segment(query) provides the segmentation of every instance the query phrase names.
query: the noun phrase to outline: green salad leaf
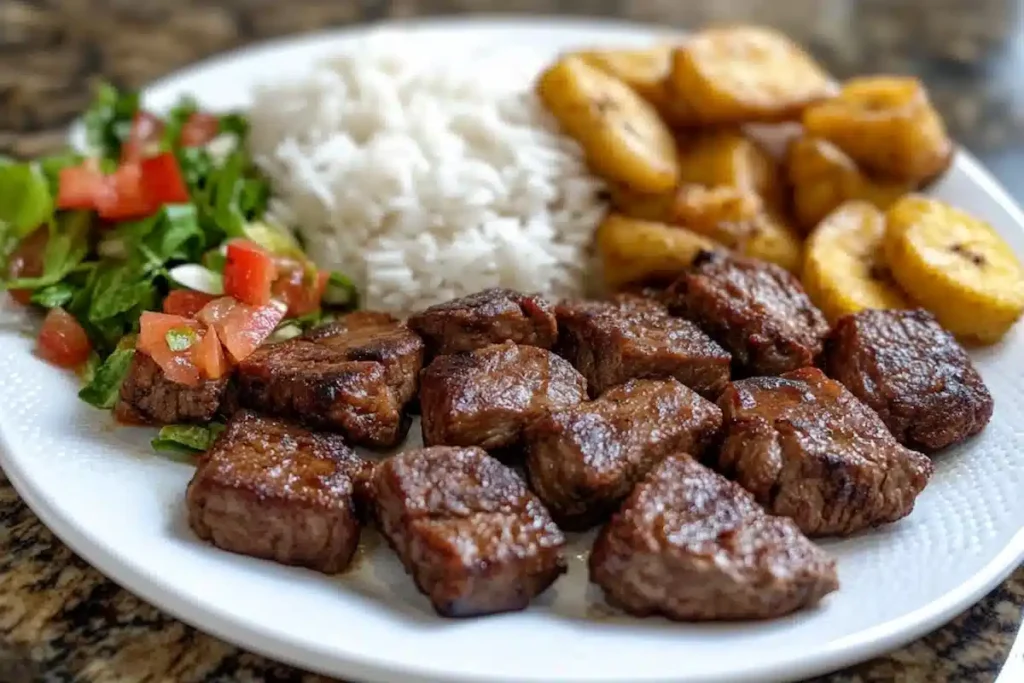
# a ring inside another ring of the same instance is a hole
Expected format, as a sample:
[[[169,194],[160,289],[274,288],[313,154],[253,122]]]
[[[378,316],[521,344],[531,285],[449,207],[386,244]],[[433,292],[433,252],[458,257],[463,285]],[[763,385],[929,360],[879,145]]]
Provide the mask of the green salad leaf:
[[[175,352],[182,352],[188,350],[198,341],[198,336],[195,330],[190,327],[181,327],[169,329],[165,336],[169,351]]]
[[[78,288],[73,284],[69,282],[59,282],[52,285],[36,290],[31,297],[31,301],[36,304],[45,308],[50,308],[65,307],[73,298]]]
[[[96,91],[93,101],[83,117],[88,147],[94,155],[110,159],[119,159],[122,144],[128,139],[133,119],[139,110],[139,95],[131,91],[120,92],[110,84],[101,84]]]
[[[161,428],[156,438],[151,442],[154,450],[191,454],[204,452],[210,448],[218,435],[224,430],[224,425],[217,423],[211,423],[207,425],[168,425]]]
[[[164,150],[173,151],[179,147],[182,128],[191,115],[199,110],[197,102],[193,98],[185,96],[181,98],[164,119],[165,124],[161,141],[161,145]]]
[[[48,222],[52,216],[54,208],[50,187],[45,176],[36,164],[14,163],[0,166],[0,235],[20,240],[26,236],[36,228]]]
[[[43,256],[43,271],[40,276],[13,279],[4,283],[5,288],[35,290],[58,283],[82,264],[89,251],[89,236],[92,226],[92,217],[90,213],[82,211],[59,213],[54,219],[49,221],[49,236]]]
[[[113,408],[117,400],[120,388],[128,372],[135,353],[133,348],[114,350],[95,370],[92,376],[79,392],[78,397],[96,408],[109,409]]]
[[[155,268],[163,266],[171,261],[194,261],[199,259],[206,246],[206,237],[200,225],[196,207],[191,204],[164,205],[156,214],[141,220],[121,224],[116,229],[114,235],[121,243],[128,259],[134,258]]]
[[[323,302],[330,306],[344,308],[356,308],[358,305],[358,291],[352,280],[339,271],[332,271],[329,276],[328,282],[323,297]]]

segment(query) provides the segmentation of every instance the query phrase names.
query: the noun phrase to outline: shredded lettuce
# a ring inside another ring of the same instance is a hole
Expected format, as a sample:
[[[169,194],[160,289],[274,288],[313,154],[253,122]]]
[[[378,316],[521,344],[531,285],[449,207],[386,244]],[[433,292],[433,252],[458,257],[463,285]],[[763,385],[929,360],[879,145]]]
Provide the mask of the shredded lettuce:
[[[36,164],[14,163],[0,166],[0,232],[5,238],[20,240],[37,228],[51,220],[54,208],[50,187],[45,176]]]
[[[101,84],[97,89],[92,104],[83,116],[87,143],[91,153],[95,156],[111,159],[119,159],[122,144],[128,139],[133,119],[139,110],[139,97],[137,93],[129,91],[121,92],[109,84]]]
[[[116,402],[120,388],[127,374],[135,352],[132,348],[114,350],[94,371],[91,377],[86,376],[86,384],[79,392],[78,397],[93,406],[102,409],[112,409]]]
[[[151,443],[154,450],[191,454],[204,452],[210,448],[218,435],[224,430],[224,425],[217,423],[211,423],[207,425],[168,425],[161,428],[156,438]]]

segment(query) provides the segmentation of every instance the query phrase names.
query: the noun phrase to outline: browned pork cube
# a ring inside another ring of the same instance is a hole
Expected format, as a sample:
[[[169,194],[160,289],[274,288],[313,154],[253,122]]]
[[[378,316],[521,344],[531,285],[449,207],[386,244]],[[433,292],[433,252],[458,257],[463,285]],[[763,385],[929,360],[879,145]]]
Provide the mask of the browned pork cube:
[[[558,329],[551,305],[544,298],[501,288],[491,288],[468,296],[433,306],[411,317],[408,322],[410,328],[423,337],[431,356],[469,351],[505,341],[551,349],[557,339]]]
[[[149,424],[160,425],[184,423],[209,423],[217,414],[225,395],[229,380],[227,376],[216,380],[202,380],[197,386],[189,386],[168,380],[159,365],[143,352],[136,350],[126,376],[119,390],[119,398],[114,410],[117,419],[128,424]]]
[[[416,394],[418,375],[423,365],[424,353],[424,344],[421,338],[402,323],[389,314],[375,311],[361,311],[345,315],[338,319],[309,331],[304,335],[305,339],[316,342],[344,354],[344,360],[377,362],[384,366],[386,381],[395,393],[397,401],[403,405],[409,402]]]
[[[464,617],[524,609],[533,597],[546,590],[567,567],[562,552],[566,540],[538,499],[515,473],[479,448],[432,447],[401,453],[383,462],[374,472],[372,490],[379,526],[421,592],[428,596],[438,614],[451,617]]]
[[[869,527],[896,521],[911,513],[916,497],[925,487],[934,469],[928,457],[899,445],[876,413],[859,401],[841,384],[829,379],[817,368],[804,368],[776,377],[760,377],[734,382],[723,393],[718,402],[724,414],[723,441],[718,460],[719,470],[745,487],[772,514],[790,517],[809,535],[847,535]]]
[[[528,475],[533,488],[564,529],[581,530],[602,522],[642,478],[669,453],[683,451],[700,455],[712,441],[722,422],[721,412],[714,404],[675,380],[633,380],[607,391],[595,401],[552,412],[531,424],[526,433]]]
[[[781,267],[770,263],[717,252],[703,252],[695,260],[691,271],[683,275],[672,287],[672,312],[692,320],[730,352],[739,368],[750,375],[775,375],[802,367],[813,365],[822,348],[824,338],[829,330],[826,319],[810,300],[796,277]]]
[[[731,356],[690,321],[668,315],[667,310],[655,300],[629,295],[621,295],[613,301],[571,301],[558,304],[556,311],[561,333],[557,350],[586,377],[591,395],[596,397],[609,388],[631,379],[672,377],[707,397],[714,399],[729,380]]]
[[[767,515],[748,492],[684,454],[673,454],[664,459],[635,489],[598,536],[589,559],[590,579],[601,587],[611,603],[636,616],[660,615],[682,621],[764,619],[782,616],[813,605],[839,586],[834,560],[808,540],[790,519]]]
[[[318,434],[288,422],[241,410],[232,418],[209,451],[201,457],[186,494],[189,522],[196,535],[224,550],[335,574],[347,568],[359,541],[360,529],[356,493],[369,487],[370,464],[356,456],[339,435]]]
[[[578,404],[586,398],[586,381],[567,361],[544,349],[507,342],[468,352],[437,357],[422,373],[420,397],[423,440],[426,445],[478,446],[489,450],[509,448],[520,444],[524,427],[550,410]]]
[[[402,405],[388,381],[388,372],[383,364],[373,361],[349,361],[345,353],[322,344],[300,339],[261,347],[239,365],[236,374],[238,402],[243,406],[269,414],[296,419],[314,427],[341,432],[354,443],[374,447],[393,447],[404,438],[410,420],[402,413]]]
[[[918,310],[866,310],[840,319],[826,343],[825,364],[828,374],[843,384],[858,398],[878,414],[898,441],[910,447],[930,452],[952,445],[980,432],[990,420],[993,410],[993,399],[966,352],[951,334],[944,330],[929,311]]]

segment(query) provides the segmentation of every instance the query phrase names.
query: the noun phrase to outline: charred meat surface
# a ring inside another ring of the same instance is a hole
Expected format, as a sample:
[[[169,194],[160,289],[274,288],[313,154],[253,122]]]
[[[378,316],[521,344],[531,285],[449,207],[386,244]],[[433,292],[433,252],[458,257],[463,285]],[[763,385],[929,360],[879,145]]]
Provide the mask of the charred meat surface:
[[[574,530],[584,529],[603,521],[642,478],[668,454],[680,451],[701,454],[714,438],[722,422],[721,412],[714,404],[677,381],[671,380],[633,380],[609,390],[592,402],[552,412],[532,424],[526,431],[527,469],[531,485],[563,528]]]
[[[635,489],[598,536],[589,560],[591,580],[601,586],[609,602],[636,616],[660,615],[680,621],[763,619],[781,616],[814,605],[839,586],[835,562],[805,537],[790,519],[767,515],[748,492],[684,454],[673,454],[664,459]]]
[[[242,410],[234,415],[209,451],[201,457],[186,494],[189,522],[196,535],[224,550],[335,574],[349,566],[361,532],[356,499],[367,490],[372,470],[369,463],[359,458],[338,435],[315,433],[288,422]]]
[[[878,413],[896,439],[909,447],[930,452],[952,445],[980,432],[987,424],[993,413],[993,399],[966,352],[949,332],[944,330],[930,312],[919,310],[868,310],[840,318],[826,343],[825,366],[828,374],[843,384],[861,401]]]
[[[694,262],[692,269],[680,277],[672,288],[672,312],[692,320],[730,352],[740,369],[751,375],[776,375],[799,368],[813,365],[822,348],[824,338],[829,330],[826,319],[810,300],[799,282],[791,273],[774,264],[717,252],[703,252]]]
[[[474,294],[430,307],[410,318],[408,322],[410,328],[425,339],[430,356],[470,351],[505,341],[548,349],[556,343],[558,331],[551,304],[543,298],[502,288],[491,288]]]
[[[216,380],[204,380],[194,387],[168,380],[159,365],[143,352],[136,351],[126,376],[120,388],[118,401],[115,407],[115,416],[122,422],[130,424],[150,424],[161,425],[183,423],[208,423],[217,416],[230,379],[226,376]]]
[[[479,448],[432,447],[398,454],[379,465],[373,475],[372,490],[379,526],[421,592],[428,596],[438,614],[451,617],[464,617],[524,609],[533,597],[546,590],[567,567],[562,552],[566,540],[538,499],[515,473]]]
[[[401,322],[389,314],[375,311],[361,311],[345,315],[334,321],[311,330],[304,335],[305,339],[324,345],[343,354],[345,360],[378,362],[385,367],[385,380],[395,393],[398,402],[403,405],[409,402],[416,394],[418,375],[422,367],[424,358],[424,344],[421,338]]]
[[[842,384],[828,378],[817,368],[805,368],[776,377],[761,377],[733,382],[717,401],[724,415],[723,441],[718,460],[719,470],[753,493],[756,499],[772,514],[790,517],[809,535],[847,535],[866,528],[899,520],[911,513],[917,495],[924,489],[934,469],[928,457],[898,444],[876,413],[855,398]]]
[[[273,415],[297,419],[314,427],[341,432],[354,443],[374,447],[393,447],[404,438],[410,420],[402,413],[402,405],[388,381],[388,373],[384,364],[373,361],[349,361],[344,351],[331,348],[327,345],[302,339],[294,339],[281,343],[261,347],[239,365],[236,374],[239,402],[242,406]]]
[[[426,445],[477,446],[490,450],[515,446],[520,443],[525,426],[550,410],[578,404],[586,398],[586,381],[566,360],[544,349],[507,342],[468,352],[437,357],[422,373],[420,397],[423,440]]]
[[[585,376],[592,396],[597,396],[609,388],[632,379],[673,377],[706,397],[714,399],[729,380],[731,356],[690,321],[670,316],[664,306],[655,300],[624,293],[611,301],[570,301],[561,303],[555,308],[561,332],[557,350]]]

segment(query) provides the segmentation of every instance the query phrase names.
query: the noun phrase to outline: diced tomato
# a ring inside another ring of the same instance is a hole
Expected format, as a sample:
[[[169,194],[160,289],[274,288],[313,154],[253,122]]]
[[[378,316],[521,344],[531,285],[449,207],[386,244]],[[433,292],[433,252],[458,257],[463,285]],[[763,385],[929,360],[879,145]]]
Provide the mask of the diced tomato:
[[[171,291],[163,302],[163,313],[189,318],[194,318],[202,308],[212,301],[215,297],[206,293],[183,289],[177,289]]]
[[[164,123],[160,118],[151,113],[140,110],[134,117],[128,138],[122,146],[121,155],[121,161],[137,161],[149,155],[154,151],[163,133]]]
[[[60,308],[52,308],[46,316],[37,340],[37,352],[40,357],[56,365],[67,368],[77,368],[86,362],[91,351],[91,344],[85,331],[75,318]]]
[[[265,306],[251,306],[237,301],[229,297],[223,297],[213,301],[201,310],[197,317],[203,323],[212,326],[233,361],[240,362],[246,358],[267,339],[284,318],[287,308],[282,302],[272,301]]]
[[[197,321],[185,317],[153,312],[144,312],[140,319],[140,330],[136,346],[137,351],[146,353],[159,365],[168,379],[174,382],[191,386],[197,385],[200,380],[200,373],[193,359],[193,348],[201,341],[202,327]],[[187,346],[172,350],[168,340],[169,334],[173,336],[192,338]]]
[[[219,120],[217,116],[200,112],[193,112],[182,127],[180,142],[183,147],[196,147],[204,145],[217,136],[219,129]]]
[[[269,303],[271,296],[271,287],[276,277],[276,269],[272,256],[260,246],[250,240],[236,239],[228,243],[225,264],[223,271],[224,289],[226,294],[232,296],[241,302],[254,306],[263,306]]]
[[[7,272],[10,279],[23,278],[32,278],[41,276],[44,269],[44,256],[49,237],[49,229],[45,226],[41,226],[31,233],[21,241],[8,260]],[[9,293],[14,300],[23,305],[29,305],[32,292],[28,290],[9,290]]]
[[[147,196],[143,183],[142,168],[138,162],[128,162],[120,165],[116,171],[106,179],[106,191],[99,194],[96,198],[96,209],[101,218],[114,221],[142,218],[154,212],[157,207]]]
[[[293,317],[305,315],[318,310],[321,306],[321,300],[329,279],[329,272],[310,272],[300,266],[283,270],[271,289],[274,297],[280,299],[288,305],[288,316]]]
[[[166,204],[183,203],[189,201],[189,195],[176,158],[172,153],[168,152],[141,160],[141,171],[143,191],[152,205],[159,206]]]
[[[201,341],[192,348],[192,360],[202,377],[206,379],[218,379],[228,371],[228,365],[221,342],[214,329],[207,327],[203,334]]]
[[[60,169],[58,177],[58,194],[56,203],[58,209],[95,209],[97,205],[97,199],[108,192],[108,184],[106,179],[95,160],[87,159],[80,165]]]

